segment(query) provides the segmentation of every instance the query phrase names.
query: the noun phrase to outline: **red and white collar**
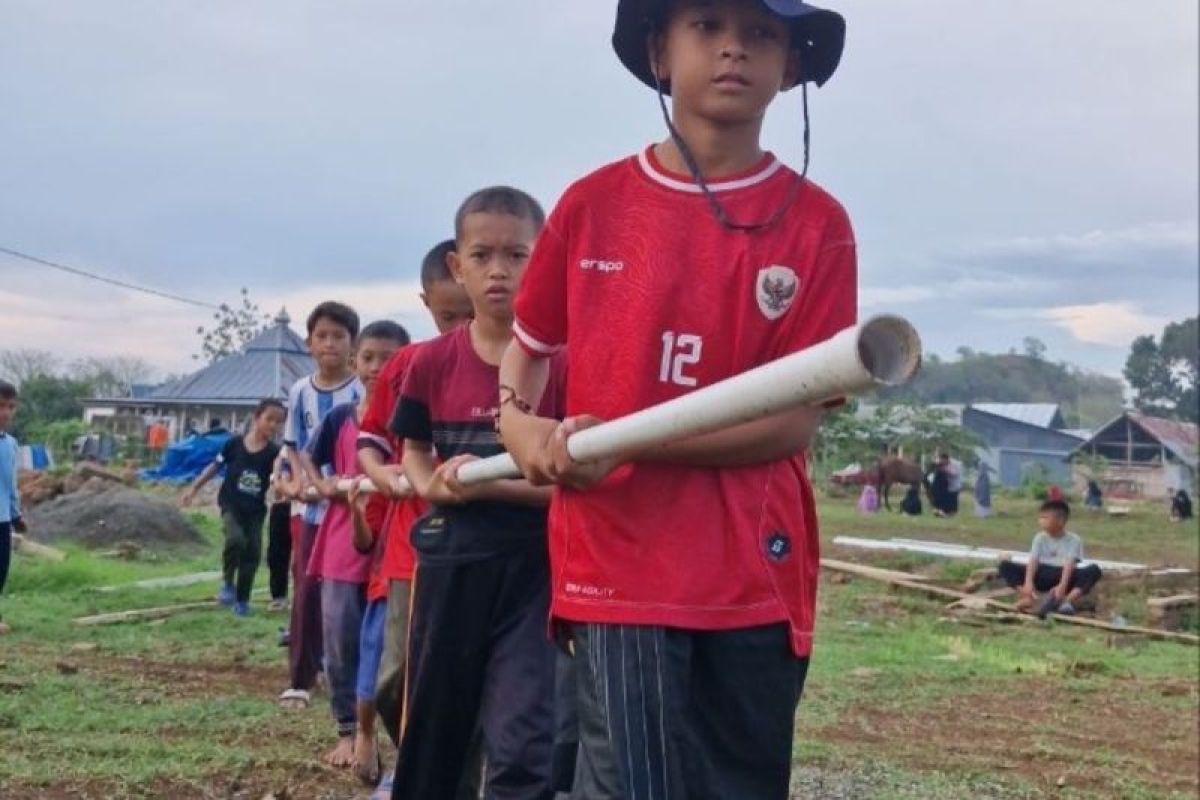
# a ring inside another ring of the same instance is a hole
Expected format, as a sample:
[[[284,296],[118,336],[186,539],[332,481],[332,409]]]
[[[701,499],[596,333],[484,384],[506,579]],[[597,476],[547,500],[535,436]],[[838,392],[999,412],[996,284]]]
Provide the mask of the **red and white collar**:
[[[637,155],[637,163],[641,171],[651,180],[667,188],[688,193],[701,193],[701,188],[691,177],[667,171],[658,160],[651,145]],[[708,188],[713,192],[724,192],[747,188],[765,182],[784,166],[773,154],[768,152],[754,167],[743,173],[707,183]]]

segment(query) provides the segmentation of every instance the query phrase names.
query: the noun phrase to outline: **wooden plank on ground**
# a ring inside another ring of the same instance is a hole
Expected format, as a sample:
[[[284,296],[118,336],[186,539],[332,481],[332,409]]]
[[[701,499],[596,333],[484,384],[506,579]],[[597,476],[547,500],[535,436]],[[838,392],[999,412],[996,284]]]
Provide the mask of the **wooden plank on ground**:
[[[75,618],[73,622],[77,625],[84,626],[93,626],[159,619],[168,617],[183,612],[192,610],[224,608],[212,600],[196,602],[182,603],[166,606],[125,610]]]
[[[1146,603],[1152,608],[1166,609],[1196,605],[1200,599],[1200,595],[1192,593],[1160,598],[1149,598]]]
[[[67,554],[61,550],[36,542],[21,534],[12,534],[14,547],[17,553],[59,562],[63,561],[67,558]]]
[[[221,571],[207,571],[197,573],[141,580],[125,584],[97,587],[94,591],[103,592],[112,592],[127,589],[152,589],[177,588],[219,580],[222,576]]]
[[[829,558],[820,558],[821,567],[835,571],[880,579],[894,579],[914,581],[925,581],[926,577],[905,572],[875,567]]]
[[[922,583],[910,580],[873,575],[867,572],[858,572],[864,576],[894,586],[929,595],[956,600],[970,600],[973,607],[990,608],[1019,614],[1012,605],[988,598],[976,597],[964,592]],[[1116,625],[1098,620],[1072,615],[1050,614],[1051,618],[1061,623],[1105,630],[1118,633],[1144,635],[1152,638],[1184,642],[1195,645],[1200,645],[1200,636],[1183,633],[1129,625]]]

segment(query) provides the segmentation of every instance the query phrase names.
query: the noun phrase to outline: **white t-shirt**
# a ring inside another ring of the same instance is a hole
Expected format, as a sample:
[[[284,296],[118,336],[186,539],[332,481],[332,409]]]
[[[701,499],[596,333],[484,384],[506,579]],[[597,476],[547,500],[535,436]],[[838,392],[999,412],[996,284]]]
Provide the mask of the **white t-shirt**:
[[[1059,537],[1053,537],[1043,531],[1039,531],[1033,538],[1030,554],[1040,564],[1059,567],[1082,560],[1084,556],[1082,539],[1077,535],[1067,530]]]

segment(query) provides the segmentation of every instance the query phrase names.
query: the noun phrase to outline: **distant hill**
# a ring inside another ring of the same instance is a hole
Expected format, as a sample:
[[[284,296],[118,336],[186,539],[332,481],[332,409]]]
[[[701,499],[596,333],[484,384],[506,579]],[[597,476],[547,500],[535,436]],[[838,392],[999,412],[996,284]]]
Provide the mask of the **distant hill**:
[[[1001,354],[979,353],[960,347],[958,360],[946,361],[933,354],[927,357],[918,376],[909,384],[882,392],[881,397],[898,402],[938,403],[1021,402],[1056,402],[1061,404],[1067,428],[1095,428],[1119,414],[1123,407],[1123,383],[1118,379],[1083,370],[1065,363],[1054,363],[1035,355],[1013,353]]]

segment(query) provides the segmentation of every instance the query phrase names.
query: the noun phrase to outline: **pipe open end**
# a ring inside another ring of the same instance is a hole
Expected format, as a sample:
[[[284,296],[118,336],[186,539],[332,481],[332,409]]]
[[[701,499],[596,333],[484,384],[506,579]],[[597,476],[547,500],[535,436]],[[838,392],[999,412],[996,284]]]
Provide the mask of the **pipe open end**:
[[[890,315],[879,315],[871,318],[861,325],[858,343],[858,355],[863,365],[876,381],[885,385],[900,385],[913,377],[919,368],[921,361],[921,344],[919,336],[911,324],[901,317]]]

